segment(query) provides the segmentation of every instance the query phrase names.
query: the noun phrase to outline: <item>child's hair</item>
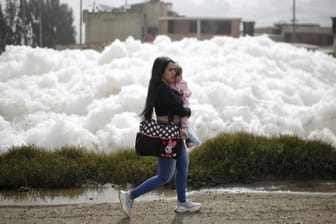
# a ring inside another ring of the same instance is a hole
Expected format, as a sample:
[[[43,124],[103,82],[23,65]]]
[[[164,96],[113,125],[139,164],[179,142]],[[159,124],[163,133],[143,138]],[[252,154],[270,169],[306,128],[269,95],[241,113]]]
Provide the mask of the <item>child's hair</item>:
[[[177,76],[181,75],[183,71],[181,66],[177,63],[175,63],[175,70],[176,76]]]

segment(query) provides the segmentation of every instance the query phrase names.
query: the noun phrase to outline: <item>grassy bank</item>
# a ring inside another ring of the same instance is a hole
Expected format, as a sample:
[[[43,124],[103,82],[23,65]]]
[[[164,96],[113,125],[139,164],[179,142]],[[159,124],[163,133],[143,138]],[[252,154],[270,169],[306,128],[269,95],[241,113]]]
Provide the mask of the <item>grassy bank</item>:
[[[209,140],[200,146],[198,150],[193,151],[190,156],[190,179],[194,187],[217,185],[233,182],[248,182],[273,179],[278,180],[290,180],[297,179],[301,180],[324,179],[336,179],[336,149],[329,144],[324,143],[320,141],[304,140],[291,136],[284,136],[269,138],[243,133],[235,134],[222,134],[213,139]]]
[[[243,133],[223,134],[207,141],[190,153],[190,166],[188,186],[196,188],[204,186],[213,186],[235,182],[250,182],[256,180],[262,180],[266,178],[281,179],[336,179],[336,149],[330,145],[317,141],[309,141],[290,136],[285,136],[269,138]],[[0,189],[16,189],[22,186],[53,188],[80,186],[84,184],[93,183],[103,184],[110,183],[121,185],[128,183],[134,185],[138,184],[150,176],[156,174],[156,160],[152,157],[140,157],[136,155],[133,149],[122,149],[115,153],[107,154],[90,152],[83,148],[73,147],[65,147],[58,150],[48,151],[35,146],[12,147],[0,156]]]

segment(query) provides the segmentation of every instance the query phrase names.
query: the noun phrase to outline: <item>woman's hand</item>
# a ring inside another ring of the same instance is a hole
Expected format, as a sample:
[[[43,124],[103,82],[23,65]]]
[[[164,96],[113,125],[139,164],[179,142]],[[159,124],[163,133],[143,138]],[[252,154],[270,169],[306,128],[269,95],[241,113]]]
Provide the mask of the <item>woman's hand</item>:
[[[183,97],[184,96],[184,92],[183,89],[179,89],[179,95]]]

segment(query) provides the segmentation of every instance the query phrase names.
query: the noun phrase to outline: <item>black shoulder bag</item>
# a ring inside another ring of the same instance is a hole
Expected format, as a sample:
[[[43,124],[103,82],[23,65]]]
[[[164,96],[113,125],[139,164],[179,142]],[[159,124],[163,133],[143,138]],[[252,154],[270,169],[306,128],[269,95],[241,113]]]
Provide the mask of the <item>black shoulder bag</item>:
[[[144,120],[140,122],[140,126],[136,136],[135,149],[137,154],[143,156],[153,156],[166,158],[177,159],[180,155],[182,150],[183,138],[180,137],[180,127],[173,122],[170,115],[168,117],[168,123],[159,122],[153,119],[149,120]]]

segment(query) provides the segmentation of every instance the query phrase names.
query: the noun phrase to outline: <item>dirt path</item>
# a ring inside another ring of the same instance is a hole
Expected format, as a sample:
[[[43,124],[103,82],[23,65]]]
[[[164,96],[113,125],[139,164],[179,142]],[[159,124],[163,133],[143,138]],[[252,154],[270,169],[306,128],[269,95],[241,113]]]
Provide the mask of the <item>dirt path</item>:
[[[98,224],[113,223],[140,223],[147,224],[164,223],[175,224],[190,223],[194,224],[227,223],[268,223],[305,224],[336,223],[336,195],[330,195],[274,194],[245,194],[209,193],[201,193],[188,197],[193,201],[197,201],[202,203],[202,207],[201,211],[193,214],[176,214],[174,211],[175,205],[175,201],[169,200],[163,200],[147,202],[135,202],[132,219],[126,218],[122,212],[118,203],[89,204],[85,204],[54,206],[0,206],[0,224],[28,224],[32,223],[37,224],[59,224],[64,223],[79,224],[100,223]]]

